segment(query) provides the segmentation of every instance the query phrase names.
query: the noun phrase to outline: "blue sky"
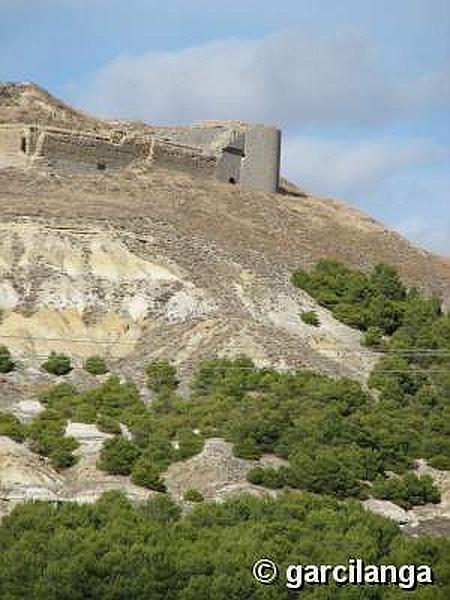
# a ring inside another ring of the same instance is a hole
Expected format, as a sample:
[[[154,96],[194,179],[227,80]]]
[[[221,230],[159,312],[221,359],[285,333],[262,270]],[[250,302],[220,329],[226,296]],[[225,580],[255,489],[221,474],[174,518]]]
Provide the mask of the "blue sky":
[[[276,2],[249,0],[164,0],[0,0],[0,80],[32,80],[77,106],[104,116],[136,118],[155,123],[188,122],[214,118],[253,120],[278,124],[284,132],[283,169],[289,178],[308,191],[345,199],[426,247],[450,256],[450,0],[280,0]]]

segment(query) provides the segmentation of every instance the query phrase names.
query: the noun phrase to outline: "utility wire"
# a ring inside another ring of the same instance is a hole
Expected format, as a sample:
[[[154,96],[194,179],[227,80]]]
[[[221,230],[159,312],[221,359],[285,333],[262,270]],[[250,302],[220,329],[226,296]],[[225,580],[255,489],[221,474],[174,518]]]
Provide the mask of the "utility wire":
[[[58,337],[32,336],[5,334],[0,334],[0,339],[15,339],[27,341],[64,342],[91,344],[98,344],[124,346],[135,345],[141,340],[127,341],[92,337],[86,338]],[[384,349],[380,347],[366,348],[362,347],[357,349],[358,352],[372,353],[376,352],[384,355],[395,354],[415,354],[438,355],[450,356],[450,350],[442,349],[424,348],[416,347],[394,348],[388,348]],[[320,344],[320,350],[335,350],[338,352],[354,352],[355,350],[348,348],[336,348],[336,346],[328,345],[330,346]],[[310,350],[315,350],[314,346],[309,346]]]

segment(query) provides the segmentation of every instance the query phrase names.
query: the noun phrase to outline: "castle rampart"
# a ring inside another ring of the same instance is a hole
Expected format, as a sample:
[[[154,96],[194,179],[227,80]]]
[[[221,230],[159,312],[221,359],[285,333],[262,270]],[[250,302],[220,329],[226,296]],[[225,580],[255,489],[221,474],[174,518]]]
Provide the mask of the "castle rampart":
[[[210,179],[215,177],[217,165],[217,158],[214,154],[207,155],[197,148],[174,142],[155,138],[149,158],[151,164],[161,168],[178,170],[205,179]]]
[[[148,155],[150,147],[150,141],[130,141],[125,138],[119,143],[115,142],[109,137],[65,130],[55,129],[45,129],[40,133],[39,146],[32,160],[42,162],[52,168],[73,171],[83,171],[108,170],[116,171],[124,169],[135,160],[144,158]]]
[[[140,160],[147,169],[153,167],[181,171],[203,179],[215,179],[226,183],[239,184],[251,189],[268,192],[278,191],[280,159],[280,131],[272,127],[234,122],[215,122],[182,127],[147,127],[142,132],[105,129],[102,133],[28,124],[0,124],[0,167],[9,166],[44,165],[50,169],[73,172],[90,172],[100,170],[119,171]]]

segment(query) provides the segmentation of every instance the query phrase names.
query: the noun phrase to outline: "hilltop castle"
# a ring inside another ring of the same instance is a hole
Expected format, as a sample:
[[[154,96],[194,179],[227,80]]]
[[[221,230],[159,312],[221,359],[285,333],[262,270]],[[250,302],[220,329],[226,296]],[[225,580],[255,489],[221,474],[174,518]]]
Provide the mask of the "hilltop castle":
[[[180,171],[205,179],[212,179],[231,184],[240,184],[250,189],[268,192],[277,192],[279,183],[281,133],[276,127],[231,121],[227,122],[209,122],[183,126],[157,126],[96,120],[68,107],[37,86],[30,84],[2,84],[0,88],[0,166],[44,166],[55,171],[74,172],[119,171],[138,161],[142,166]],[[45,119],[40,119],[30,107],[30,97],[35,102],[39,100],[38,109],[46,108]],[[14,120],[10,122],[6,120],[13,107],[20,106],[20,102],[27,102],[28,111],[16,111]]]

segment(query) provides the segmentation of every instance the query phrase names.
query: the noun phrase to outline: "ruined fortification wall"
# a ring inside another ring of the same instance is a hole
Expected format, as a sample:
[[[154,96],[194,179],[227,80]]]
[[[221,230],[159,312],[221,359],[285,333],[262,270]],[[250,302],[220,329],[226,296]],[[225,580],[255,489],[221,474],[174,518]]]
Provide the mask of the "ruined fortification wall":
[[[226,183],[232,183],[236,184],[240,183],[241,171],[241,165],[242,157],[239,155],[224,151],[218,162],[215,174],[216,180]]]
[[[227,183],[240,183],[241,177],[242,159],[245,153],[245,133],[234,131],[231,134],[227,145],[223,147],[218,165],[216,171],[216,178],[220,181]]]
[[[20,124],[18,125],[0,125],[0,167],[23,166],[27,164],[26,143],[26,138],[27,130]]]
[[[255,125],[248,128],[245,133],[245,155],[242,161],[240,181],[242,185],[251,189],[274,193],[278,191],[279,181],[280,162],[281,132],[277,128],[260,125]]]
[[[223,147],[231,136],[232,132],[231,128],[220,125],[215,126],[199,125],[195,125],[187,127],[153,127],[152,131],[159,139],[163,139],[177,143],[209,150],[213,152],[215,148]]]
[[[153,165],[160,168],[171,169],[182,171],[194,176],[206,179],[214,177],[217,164],[217,157],[212,155],[204,154],[199,149],[155,138],[153,143],[151,156]]]
[[[171,170],[178,170],[203,179],[214,178],[225,183],[239,183],[250,189],[268,192],[277,192],[279,183],[280,153],[281,132],[273,127],[235,122],[213,122],[187,127],[153,127],[137,134],[120,130],[113,130],[101,135],[94,132],[23,124],[0,124],[0,167],[43,163],[54,169],[72,172],[93,172],[98,170],[121,171],[135,160],[146,159],[146,164]]]
[[[124,141],[120,143],[114,143],[108,138],[96,135],[55,129],[47,129],[40,134],[35,159],[44,162],[53,168],[60,170],[89,172],[99,170],[110,170],[114,171],[123,169],[136,159],[145,157],[149,153],[150,141]]]
[[[281,132],[273,126],[255,125],[238,122],[212,122],[188,127],[166,127],[154,128],[153,132],[162,138],[175,142],[200,147],[210,154],[214,154],[218,157],[215,177],[220,181],[225,182],[240,183],[247,188],[267,192],[277,192],[279,183]]]

